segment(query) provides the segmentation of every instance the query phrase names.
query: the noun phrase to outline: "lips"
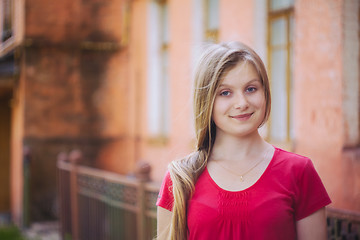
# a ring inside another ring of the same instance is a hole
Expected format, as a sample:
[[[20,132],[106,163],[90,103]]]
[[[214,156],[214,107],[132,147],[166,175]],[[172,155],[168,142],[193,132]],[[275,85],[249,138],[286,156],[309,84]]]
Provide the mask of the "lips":
[[[247,114],[243,114],[231,116],[231,118],[242,121],[248,120],[252,115],[254,113],[245,113]]]

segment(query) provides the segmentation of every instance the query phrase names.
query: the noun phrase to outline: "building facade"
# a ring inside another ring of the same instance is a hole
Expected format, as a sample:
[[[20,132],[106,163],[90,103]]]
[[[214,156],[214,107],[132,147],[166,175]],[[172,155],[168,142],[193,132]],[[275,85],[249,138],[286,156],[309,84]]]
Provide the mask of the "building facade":
[[[6,16],[13,16],[10,26],[16,39],[2,49],[2,63],[12,62],[10,74],[1,73],[0,88],[0,121],[2,144],[2,149],[10,149],[0,160],[9,171],[2,170],[9,187],[2,189],[2,211],[10,210],[16,223],[23,221],[24,168],[23,157],[24,147],[30,148],[30,218],[36,221],[56,216],[56,157],[59,152],[79,148],[84,152],[83,164],[124,174],[134,173],[138,163],[147,162],[152,166],[152,181],[161,181],[169,162],[182,157],[194,150],[195,136],[192,121],[192,66],[205,42],[241,41],[255,49],[266,63],[271,83],[273,106],[269,121],[261,130],[262,135],[273,144],[311,158],[333,201],[331,207],[360,212],[360,150],[359,23],[360,6],[358,0],[248,0],[244,1],[228,0],[100,0],[50,2],[42,0],[24,0],[10,1],[2,0],[2,32],[6,27]],[[15,4],[6,10],[8,2]]]

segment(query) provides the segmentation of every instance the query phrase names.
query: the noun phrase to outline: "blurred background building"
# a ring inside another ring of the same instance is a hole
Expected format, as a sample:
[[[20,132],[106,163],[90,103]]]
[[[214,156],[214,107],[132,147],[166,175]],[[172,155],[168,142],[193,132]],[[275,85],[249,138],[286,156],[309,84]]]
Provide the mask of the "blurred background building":
[[[170,161],[184,156],[193,150],[195,142],[192,123],[192,66],[204,42],[241,41],[255,49],[266,63],[271,82],[273,106],[270,120],[261,130],[264,137],[273,144],[311,158],[333,201],[330,207],[360,213],[360,93],[359,80],[360,52],[359,45],[360,4],[358,0],[105,0],[67,0],[57,1],[35,0],[0,0],[0,32],[2,32],[0,50],[0,213],[10,212],[13,221],[21,226],[24,220],[24,208],[29,210],[31,222],[57,218],[56,159],[59,152],[78,148],[85,154],[81,164],[126,175],[132,174],[139,162],[148,162],[152,168],[151,179],[160,183]]]

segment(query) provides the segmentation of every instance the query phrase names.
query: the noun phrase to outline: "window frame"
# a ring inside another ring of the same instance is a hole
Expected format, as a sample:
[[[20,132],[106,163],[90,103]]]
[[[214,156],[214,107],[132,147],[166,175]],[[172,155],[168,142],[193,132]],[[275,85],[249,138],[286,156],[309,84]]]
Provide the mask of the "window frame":
[[[1,37],[0,42],[0,57],[1,57],[12,51],[22,43],[24,32],[24,0],[0,0],[0,31],[2,35],[4,31],[5,14],[4,11],[5,2],[8,1],[13,4],[11,8],[12,13],[10,13],[12,33],[10,37],[3,41],[3,37]]]
[[[169,29],[169,25],[165,25],[168,28],[164,30],[164,19],[165,17],[169,24],[169,15],[164,13],[164,6],[169,11],[168,1],[164,0],[156,0],[149,3],[153,5],[149,7],[157,8],[154,12],[150,12],[151,17],[157,24],[154,29],[150,28],[149,34],[156,34],[155,38],[150,38],[148,62],[148,68],[156,68],[154,74],[148,74],[148,84],[152,85],[157,83],[157,92],[163,94],[160,96],[154,96],[155,92],[148,87],[147,99],[148,103],[147,116],[148,120],[147,127],[147,142],[152,145],[164,146],[168,143],[170,132],[170,98],[170,85],[169,62],[170,36],[165,34],[170,34]],[[158,109],[157,116],[151,116],[154,112],[154,108]],[[159,104],[156,106],[150,105],[152,104]]]
[[[343,111],[342,115],[343,119],[344,139],[343,147],[345,151],[360,151],[360,26],[360,3],[356,2],[350,2],[345,2],[343,11],[344,19],[343,29],[344,37],[343,56],[342,63],[344,67],[342,74],[344,78],[343,81],[342,105]],[[348,112],[351,111],[354,104],[357,109],[357,117]],[[357,28],[357,32],[354,35],[353,28]],[[357,80],[357,86],[354,84]],[[356,135],[352,134],[354,131]],[[353,54],[355,52],[358,54]]]
[[[266,139],[271,142],[279,146],[289,150],[293,149],[293,140],[294,136],[291,136],[294,129],[294,123],[291,116],[292,112],[292,106],[294,103],[292,99],[293,95],[292,89],[293,85],[293,75],[292,77],[293,67],[292,65],[293,57],[291,53],[293,48],[292,38],[291,34],[295,34],[291,30],[291,21],[294,21],[294,5],[289,6],[289,7],[276,10],[271,10],[271,0],[267,0],[267,5],[267,64],[270,87],[272,90],[272,82],[273,84],[272,75],[272,57],[273,49],[271,41],[272,33],[272,22],[276,20],[281,18],[285,19],[286,23],[286,72],[285,76],[286,92],[286,100],[287,104],[286,109],[286,136],[284,140],[277,140],[273,138],[272,133],[272,115],[271,113],[266,127]]]
[[[218,13],[217,24],[218,25],[216,29],[209,28],[209,16],[211,15],[210,8],[210,1],[212,0],[203,0],[204,18],[204,37],[206,41],[214,42],[218,42],[219,40],[219,36],[220,16],[220,0],[216,0],[218,3],[217,9]]]

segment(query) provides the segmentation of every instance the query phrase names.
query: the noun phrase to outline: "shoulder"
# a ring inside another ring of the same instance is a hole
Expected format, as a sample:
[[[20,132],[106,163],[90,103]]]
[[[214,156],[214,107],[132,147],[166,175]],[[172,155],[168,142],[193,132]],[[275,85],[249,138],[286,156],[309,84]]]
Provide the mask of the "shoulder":
[[[303,178],[304,174],[306,175],[308,173],[312,175],[317,174],[314,166],[311,159],[305,156],[284,150],[279,148],[275,148],[275,153],[274,153],[272,169],[281,174],[289,177],[297,182],[298,181]]]
[[[176,165],[184,167],[186,167],[190,164],[191,164],[198,159],[201,154],[199,151],[195,151],[181,158],[171,161],[168,167],[169,168],[171,168],[172,165]]]
[[[172,211],[174,199],[172,186],[172,182],[169,171],[168,170],[165,174],[163,181],[160,188],[156,205],[166,209],[170,211]]]
[[[174,180],[174,178],[182,178],[185,176],[189,176],[187,177],[194,178],[191,176],[198,176],[198,175],[200,171],[199,170],[203,169],[206,164],[204,153],[197,151],[177,160],[173,160],[168,166],[168,169],[170,173],[171,178]]]
[[[310,164],[311,166],[312,162],[308,157],[291,152],[284,150],[280,148],[275,147],[275,151],[274,156],[275,163],[273,164],[278,164],[285,165],[289,167],[299,168],[303,168]]]
[[[168,170],[167,170],[163,179],[163,185],[165,184],[168,186],[172,186],[174,181],[177,179],[181,179],[190,174],[194,174],[194,171],[196,167],[196,159],[198,158],[199,154],[198,152],[194,152],[182,158],[171,161],[168,166]]]

